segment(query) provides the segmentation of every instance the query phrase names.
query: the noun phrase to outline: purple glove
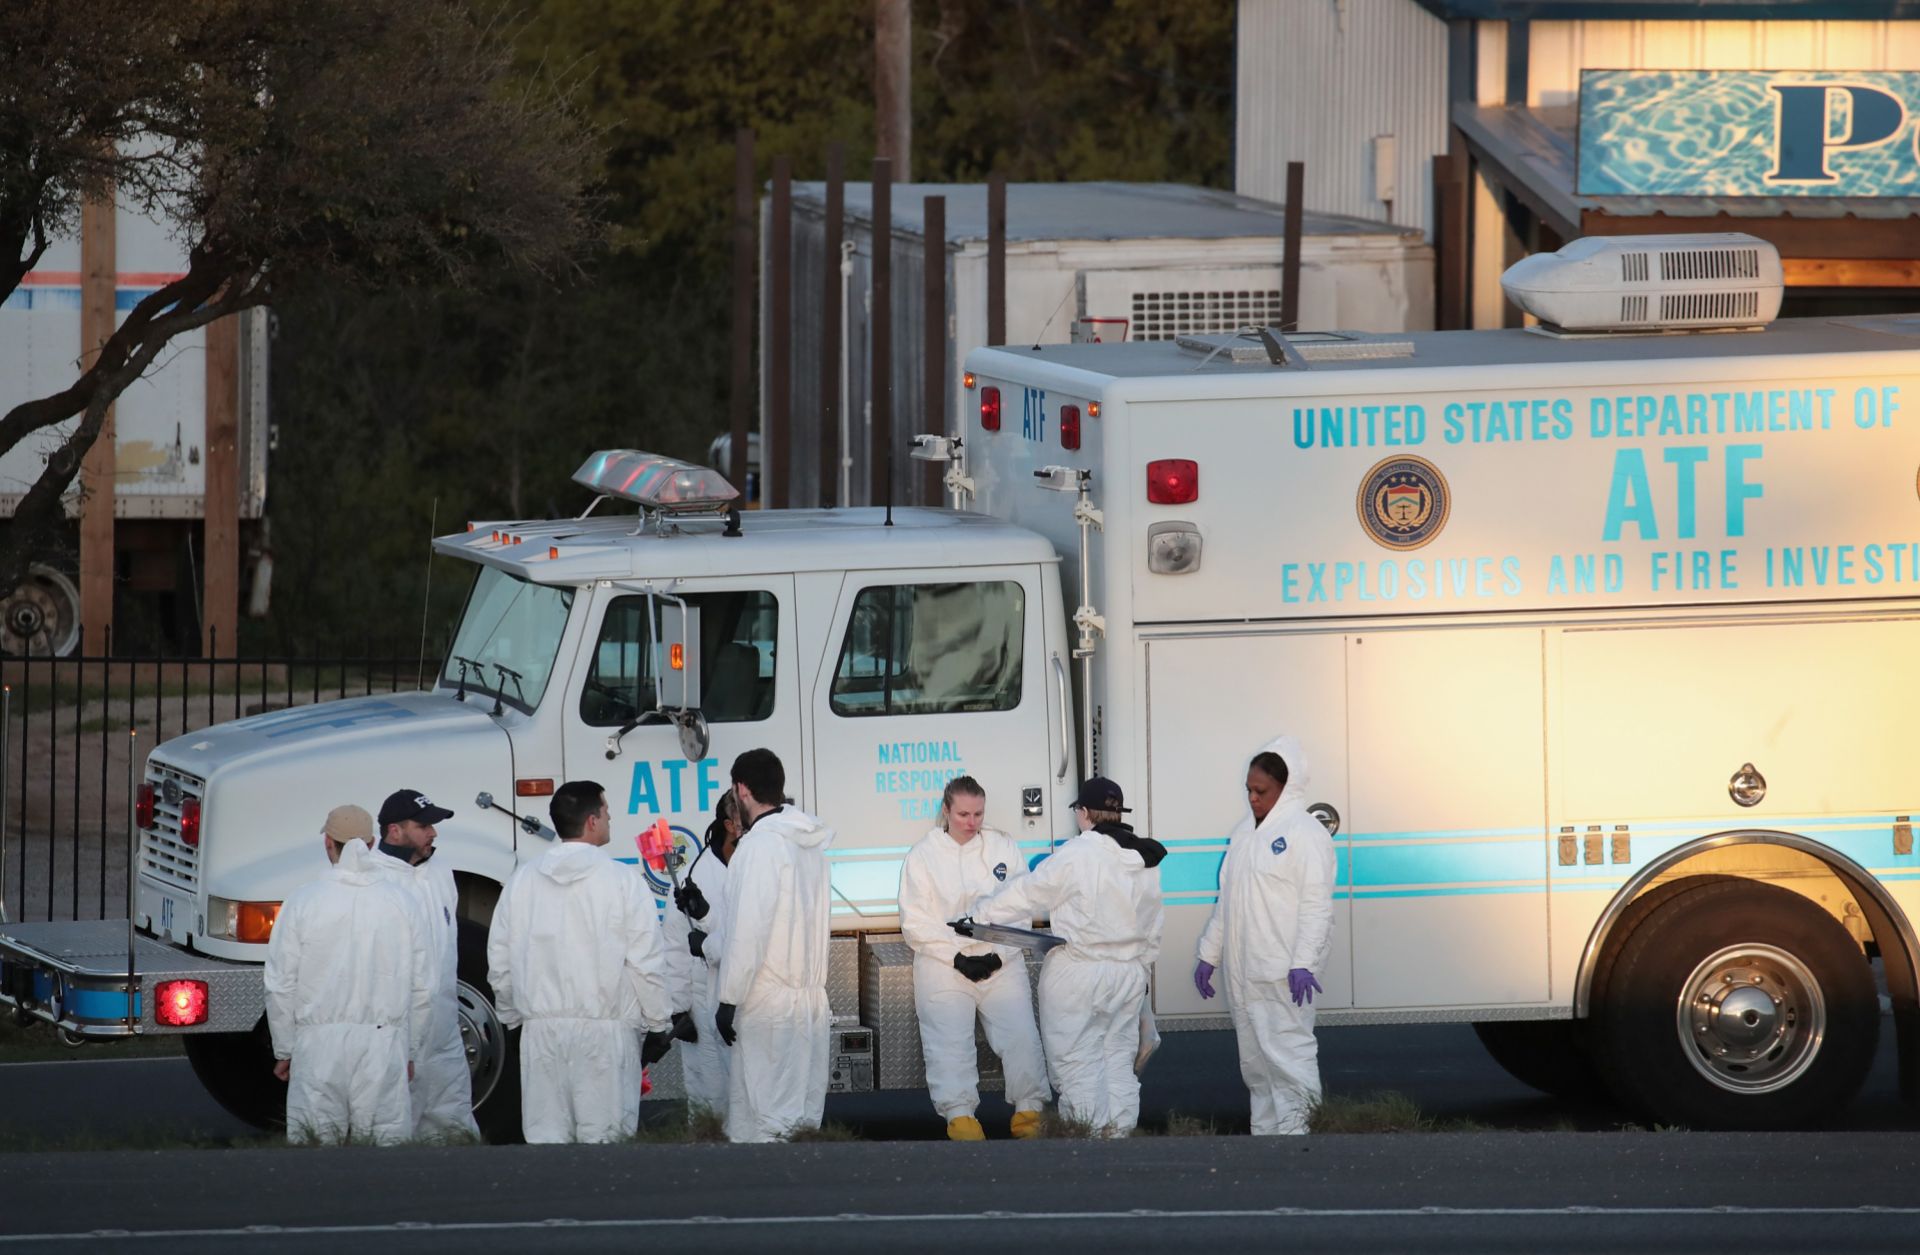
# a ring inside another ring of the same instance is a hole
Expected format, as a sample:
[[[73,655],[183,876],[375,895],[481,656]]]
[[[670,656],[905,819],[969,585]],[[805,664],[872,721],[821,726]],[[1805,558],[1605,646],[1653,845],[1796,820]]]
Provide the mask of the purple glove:
[[[1305,1003],[1311,1004],[1313,992],[1324,992],[1310,970],[1303,968],[1292,968],[1288,974],[1288,984],[1295,1006],[1301,1005],[1304,999]]]
[[[1216,970],[1215,965],[1201,960],[1195,968],[1193,979],[1196,989],[1204,999],[1212,999],[1215,995],[1215,990],[1212,984],[1212,977]]]

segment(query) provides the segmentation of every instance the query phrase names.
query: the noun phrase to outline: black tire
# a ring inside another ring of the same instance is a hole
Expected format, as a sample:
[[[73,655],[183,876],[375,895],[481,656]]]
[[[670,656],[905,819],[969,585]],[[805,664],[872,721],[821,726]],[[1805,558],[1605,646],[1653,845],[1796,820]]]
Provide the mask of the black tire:
[[[1879,1003],[1870,968],[1855,941],[1830,915],[1801,896],[1773,886],[1735,879],[1715,879],[1674,892],[1647,910],[1618,946],[1595,1014],[1592,1047],[1617,1097],[1650,1122],[1700,1129],[1781,1129],[1806,1127],[1836,1114],[1858,1090],[1872,1062],[1879,1031]]]
[[[488,927],[463,918],[459,924],[458,974],[461,990],[463,1029],[474,1074],[475,1118],[486,1141],[497,1144],[522,1141],[519,1053],[519,1029],[508,1030],[499,1025],[487,976],[486,945]],[[481,1062],[480,1051],[497,1050],[497,1079],[488,1087],[484,1073],[493,1070]],[[491,1043],[481,1039],[492,1037]]]
[[[1473,1024],[1476,1035],[1496,1063],[1517,1080],[1544,1093],[1567,1100],[1592,1101],[1605,1097],[1606,1087],[1585,1046],[1584,1025],[1572,1020],[1546,1021],[1486,1021]]]
[[[288,1084],[273,1075],[274,1059],[269,1031],[264,1016],[250,1033],[184,1034],[183,1047],[196,1077],[220,1106],[237,1118],[263,1130],[285,1127]]]

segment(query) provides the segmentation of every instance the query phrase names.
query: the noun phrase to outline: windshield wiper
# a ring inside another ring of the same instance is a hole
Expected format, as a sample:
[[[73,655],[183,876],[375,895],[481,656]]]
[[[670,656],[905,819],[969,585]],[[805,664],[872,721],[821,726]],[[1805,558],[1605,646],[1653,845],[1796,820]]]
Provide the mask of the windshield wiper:
[[[484,666],[479,663],[458,655],[450,655],[453,661],[459,664],[461,668],[457,683],[456,700],[464,702],[466,698],[466,692],[465,688],[469,669],[478,675],[480,684],[484,686]]]
[[[497,717],[504,712],[503,699],[506,679],[510,677],[514,683],[522,705],[526,705],[527,701],[522,683],[522,677],[520,673],[499,663],[493,665],[500,680],[494,707],[490,714]]]

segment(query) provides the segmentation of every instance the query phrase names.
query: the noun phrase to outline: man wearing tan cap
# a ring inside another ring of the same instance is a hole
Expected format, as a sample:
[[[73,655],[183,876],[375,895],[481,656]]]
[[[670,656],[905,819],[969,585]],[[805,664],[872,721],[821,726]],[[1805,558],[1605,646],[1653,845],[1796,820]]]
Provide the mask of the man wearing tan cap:
[[[294,891],[284,903],[269,942],[265,973],[268,1021],[279,1078],[288,1081],[287,1124],[290,1142],[368,1140],[384,1145],[407,1141],[414,1130],[408,1083],[428,1027],[432,966],[412,902],[373,863],[371,815],[358,806],[341,806],[328,813],[321,832],[331,871]]]

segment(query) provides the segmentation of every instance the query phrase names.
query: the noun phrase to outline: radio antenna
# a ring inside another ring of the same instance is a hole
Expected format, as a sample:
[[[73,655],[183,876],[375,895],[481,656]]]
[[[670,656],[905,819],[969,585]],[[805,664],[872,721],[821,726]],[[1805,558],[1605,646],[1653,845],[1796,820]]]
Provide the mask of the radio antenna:
[[[422,624],[419,649],[419,659],[416,677],[416,688],[424,688],[424,662],[430,601],[432,562],[432,543],[437,527],[437,496],[433,501],[430,517],[429,536],[423,601]]]
[[[1067,291],[1036,337],[1032,348],[1035,352],[1041,349],[1045,335],[1067,302],[1075,293],[1077,289],[1070,285]]]

